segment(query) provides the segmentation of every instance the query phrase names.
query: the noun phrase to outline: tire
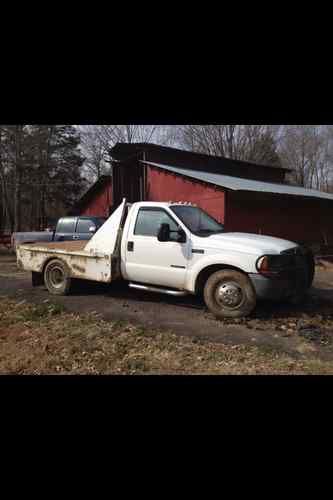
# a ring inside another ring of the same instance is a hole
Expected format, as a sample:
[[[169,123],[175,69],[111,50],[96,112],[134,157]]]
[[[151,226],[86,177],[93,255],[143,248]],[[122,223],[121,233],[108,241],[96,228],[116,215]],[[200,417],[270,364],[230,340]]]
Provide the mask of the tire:
[[[256,293],[248,277],[240,272],[231,270],[222,270],[216,272],[209,277],[204,288],[204,299],[207,306],[217,319],[230,318],[239,318],[247,316],[252,312],[256,305]]]
[[[50,294],[57,295],[66,295],[70,292],[71,285],[72,279],[71,281],[69,270],[66,264],[62,260],[58,259],[54,259],[47,264],[44,271],[44,281],[47,288]]]

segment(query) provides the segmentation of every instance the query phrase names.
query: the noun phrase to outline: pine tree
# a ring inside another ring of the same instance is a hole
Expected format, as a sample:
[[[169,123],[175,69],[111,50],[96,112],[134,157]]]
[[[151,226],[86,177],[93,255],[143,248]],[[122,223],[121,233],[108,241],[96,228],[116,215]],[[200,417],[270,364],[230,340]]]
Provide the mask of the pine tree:
[[[10,226],[12,231],[43,229],[49,216],[56,218],[65,214],[72,206],[82,191],[84,180],[81,174],[84,158],[81,153],[79,132],[75,127],[68,125],[15,125],[11,126],[1,126],[0,157],[0,173],[2,226]]]

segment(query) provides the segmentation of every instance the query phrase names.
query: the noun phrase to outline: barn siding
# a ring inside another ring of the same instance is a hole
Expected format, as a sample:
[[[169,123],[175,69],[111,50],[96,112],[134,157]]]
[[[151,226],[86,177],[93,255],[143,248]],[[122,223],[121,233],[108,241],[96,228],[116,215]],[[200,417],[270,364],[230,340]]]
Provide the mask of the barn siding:
[[[268,196],[263,196],[257,193],[243,193],[228,192],[227,213],[227,218],[226,230],[231,231],[248,232],[284,238],[288,240],[307,243],[333,244],[333,237],[332,210],[333,202],[323,202],[319,200],[272,195]]]
[[[80,215],[91,215],[95,216],[108,217],[110,214],[110,209],[112,205],[112,183],[111,181],[104,185],[102,189],[92,197],[89,201],[80,211]]]
[[[224,193],[221,189],[188,179],[152,167],[148,167],[147,172],[147,200],[160,202],[167,201],[188,201],[196,204],[213,216],[217,220],[223,223],[225,214]]]

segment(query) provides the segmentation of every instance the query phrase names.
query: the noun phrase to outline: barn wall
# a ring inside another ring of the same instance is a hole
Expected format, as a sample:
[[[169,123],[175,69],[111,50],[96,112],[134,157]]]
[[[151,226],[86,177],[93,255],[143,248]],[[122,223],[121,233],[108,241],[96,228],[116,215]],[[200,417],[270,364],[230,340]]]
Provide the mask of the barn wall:
[[[110,183],[105,184],[101,190],[94,195],[80,211],[80,215],[90,215],[106,217],[110,216],[110,208],[112,205],[112,182],[108,182]]]
[[[147,201],[188,201],[196,204],[205,210],[220,222],[224,222],[224,192],[220,189],[216,189],[212,186],[206,185],[197,181],[193,181],[152,167],[148,167],[147,172]]]
[[[231,231],[240,231],[275,236],[298,242],[329,244],[333,244],[333,202],[323,202],[319,200],[273,195],[261,195],[257,193],[243,193],[227,192],[227,201],[226,230]]]

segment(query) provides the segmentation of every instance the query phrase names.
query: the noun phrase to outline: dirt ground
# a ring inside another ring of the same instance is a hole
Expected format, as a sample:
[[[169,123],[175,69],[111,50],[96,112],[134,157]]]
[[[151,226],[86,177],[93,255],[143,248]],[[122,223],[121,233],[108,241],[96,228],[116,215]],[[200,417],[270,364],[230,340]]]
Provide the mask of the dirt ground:
[[[205,340],[201,341],[195,337],[178,336],[171,332],[164,332],[132,325],[127,322],[104,320],[97,314],[82,314],[66,312],[63,307],[56,304],[45,303],[37,305],[29,303],[25,300],[19,301],[0,297],[0,374],[59,374],[114,374],[170,374],[232,375],[247,374],[331,374],[332,362],[313,359],[295,359],[291,356],[272,350],[268,351],[257,347],[241,345],[228,345]]]
[[[170,332],[179,337],[186,337],[191,341],[221,344],[229,347],[236,346],[247,348],[260,348],[261,352],[277,353],[281,356],[288,356],[295,360],[311,360],[332,363],[333,374],[333,267],[317,267],[314,286],[309,292],[307,299],[302,305],[294,306],[287,303],[259,303],[251,317],[241,320],[232,320],[218,321],[209,313],[200,299],[194,297],[176,298],[130,290],[121,283],[106,285],[78,282],[71,295],[66,297],[51,297],[44,287],[31,288],[31,275],[17,269],[14,256],[0,251],[0,297],[13,299],[17,302],[50,305],[55,304],[74,314],[98,314],[103,321],[112,322],[125,321],[137,328],[142,328],[148,331]]]

